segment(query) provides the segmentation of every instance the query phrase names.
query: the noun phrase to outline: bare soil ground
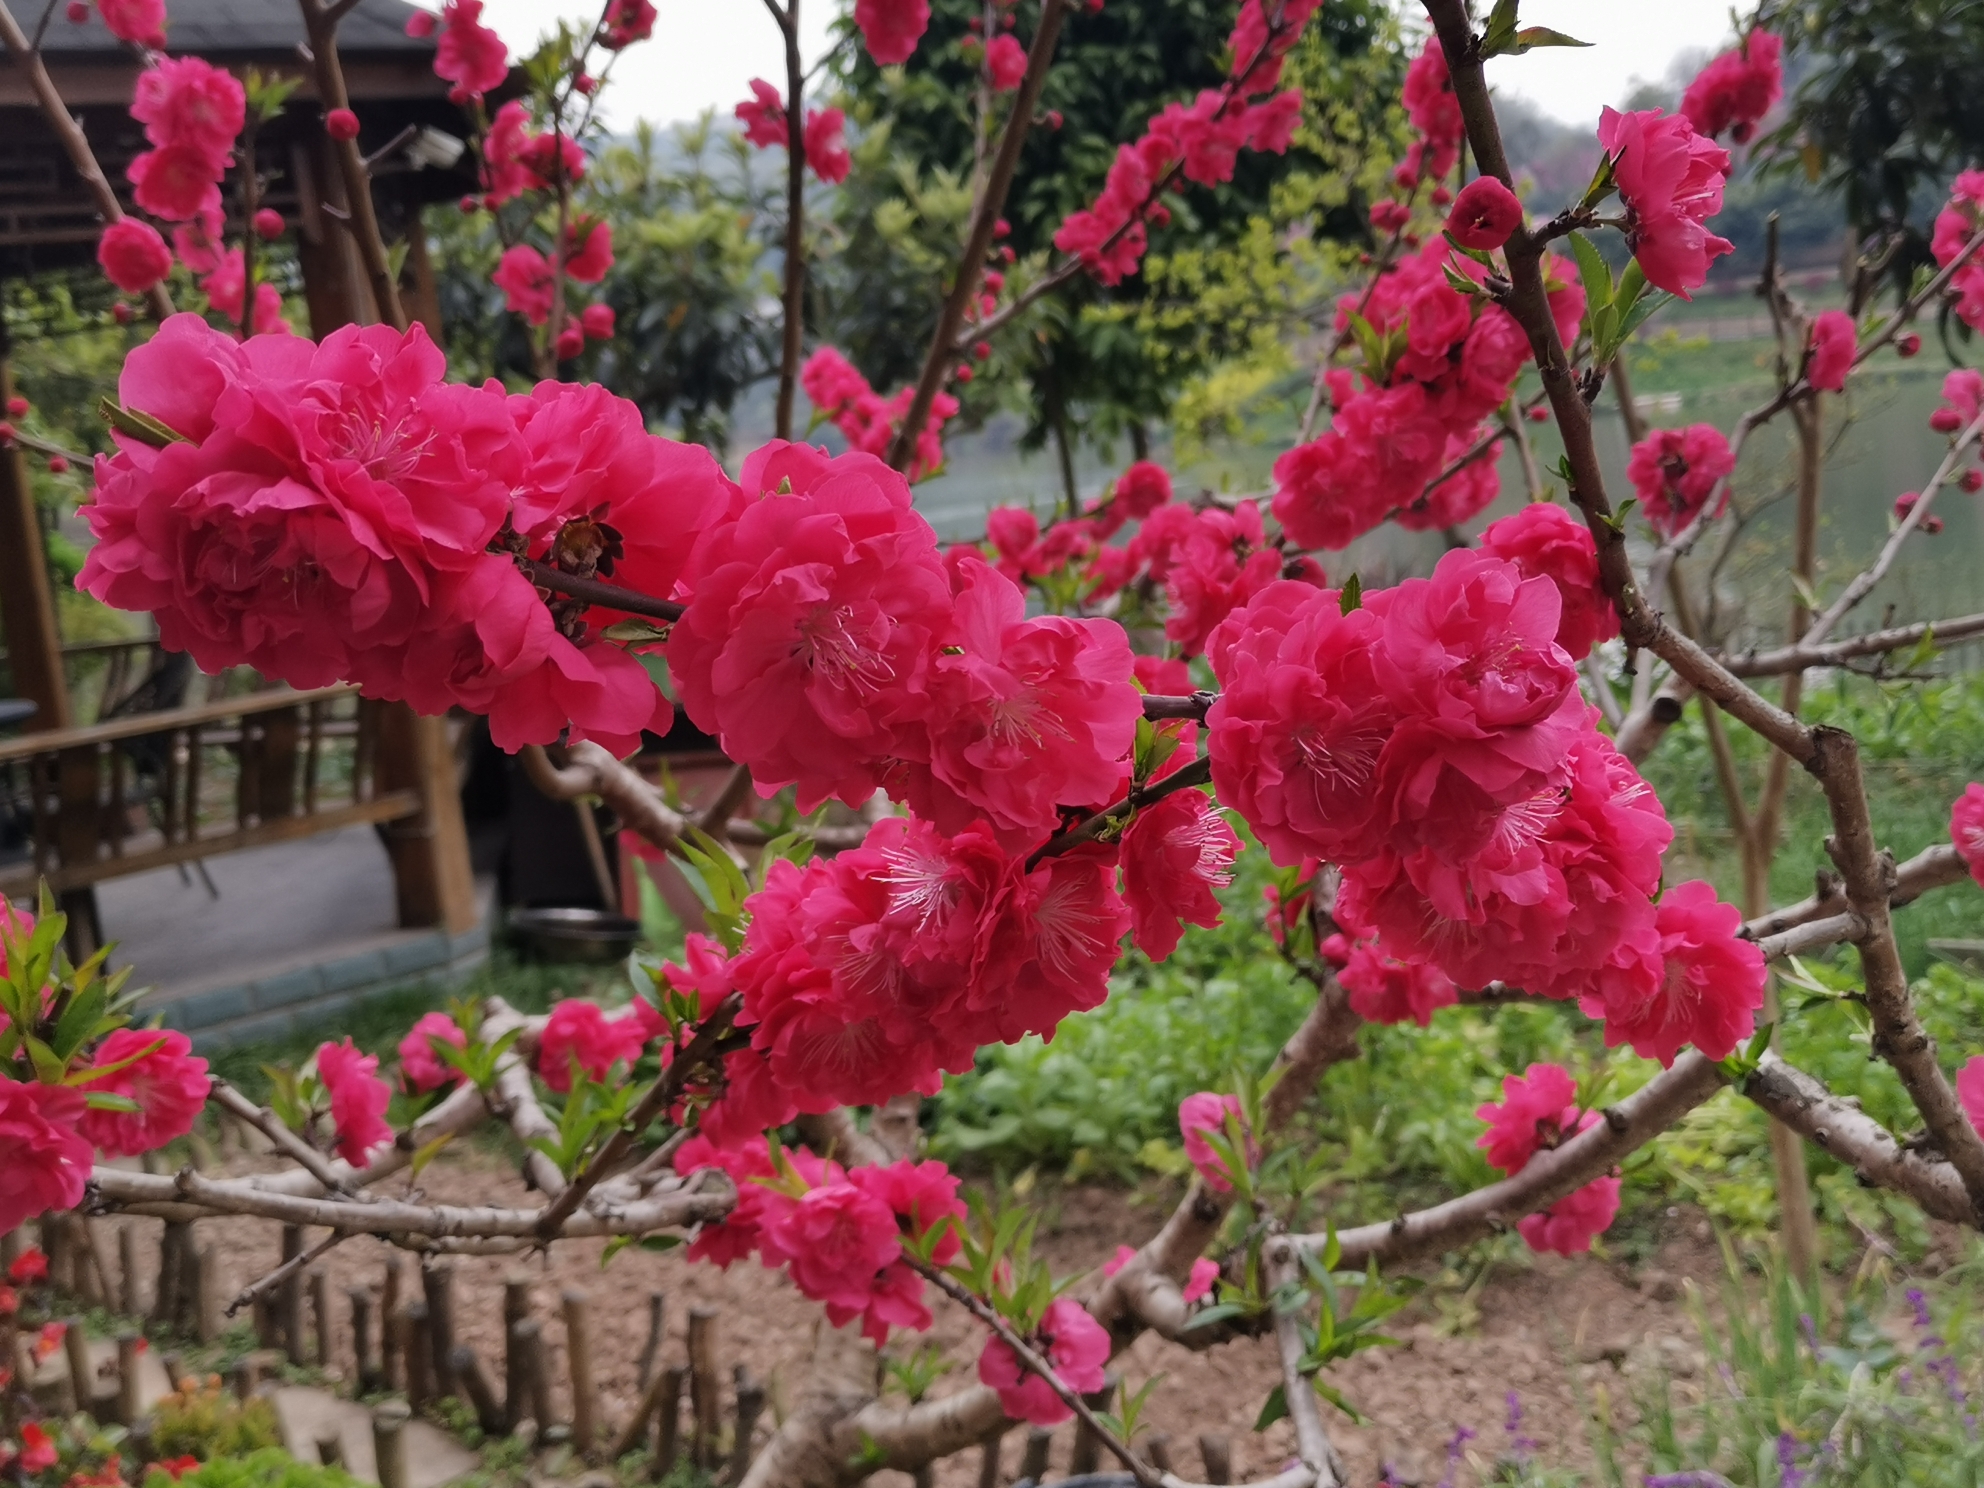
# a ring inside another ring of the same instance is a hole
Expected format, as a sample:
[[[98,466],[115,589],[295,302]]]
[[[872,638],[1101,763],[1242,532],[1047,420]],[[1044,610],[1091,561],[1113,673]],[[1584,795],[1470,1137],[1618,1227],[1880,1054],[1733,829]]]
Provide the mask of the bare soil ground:
[[[1511,1443],[1505,1427],[1511,1393],[1521,1402],[1523,1433],[1547,1461],[1589,1460],[1585,1421],[1594,1401],[1605,1402],[1624,1424],[1636,1382],[1660,1367],[1679,1378],[1684,1394],[1703,1366],[1679,1287],[1689,1277],[1714,1296],[1723,1264],[1696,1215],[1677,1215],[1652,1262],[1635,1274],[1616,1262],[1538,1257],[1496,1266],[1473,1287],[1438,1286],[1392,1322],[1403,1347],[1367,1350],[1329,1376],[1366,1419],[1360,1426],[1331,1411],[1330,1425],[1358,1483],[1436,1484],[1446,1470],[1448,1444],[1460,1427],[1473,1432],[1457,1482],[1469,1484]],[[501,1381],[501,1295],[505,1275],[527,1273],[550,1354],[560,1411],[568,1398],[560,1293],[575,1288],[589,1297],[596,1381],[604,1420],[617,1424],[633,1409],[651,1292],[667,1296],[667,1334],[662,1363],[684,1360],[687,1313],[698,1305],[719,1310],[719,1353],[728,1393],[731,1365],[742,1363],[771,1389],[764,1434],[802,1384],[819,1311],[780,1274],[749,1263],[723,1269],[627,1247],[602,1270],[600,1241],[573,1241],[548,1258],[457,1257],[455,1287],[458,1335]],[[1166,1434],[1179,1472],[1198,1474],[1200,1434],[1224,1433],[1231,1441],[1235,1482],[1273,1470],[1288,1458],[1293,1439],[1286,1421],[1256,1435],[1251,1425],[1279,1375],[1269,1340],[1242,1340],[1199,1352],[1147,1335],[1113,1365],[1132,1389],[1161,1374],[1144,1415],[1143,1432]],[[1059,1275],[1099,1266],[1121,1242],[1141,1243],[1160,1223],[1166,1204],[1100,1186],[1050,1193],[1037,1246]],[[418,1180],[428,1198],[442,1202],[529,1203],[516,1172],[492,1154],[460,1149],[443,1155]],[[280,1233],[273,1221],[212,1220],[199,1222],[199,1243],[217,1247],[225,1296],[277,1265]],[[359,1236],[329,1253],[336,1321],[334,1360],[349,1378],[353,1367],[345,1287],[382,1285],[387,1246]],[[933,1292],[934,1341],[951,1366],[932,1392],[942,1394],[971,1385],[982,1334],[968,1315]],[[976,1485],[980,1453],[975,1449],[943,1463],[936,1478],[942,1488]],[[1017,1429],[1004,1440],[1001,1483],[1016,1477],[1025,1433]],[[141,1229],[140,1265],[151,1275],[158,1224],[120,1219]],[[1054,1473],[1064,1470],[1075,1434],[1071,1423],[1055,1433]],[[906,1488],[907,1477],[884,1473],[874,1482]],[[911,1350],[922,1340],[904,1335],[894,1347]],[[405,1281],[418,1285],[409,1259]]]

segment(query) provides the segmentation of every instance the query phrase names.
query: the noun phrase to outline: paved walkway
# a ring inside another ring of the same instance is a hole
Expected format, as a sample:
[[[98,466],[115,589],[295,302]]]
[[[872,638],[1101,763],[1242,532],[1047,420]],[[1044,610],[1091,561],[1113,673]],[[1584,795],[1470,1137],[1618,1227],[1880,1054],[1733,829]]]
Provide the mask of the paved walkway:
[[[191,866],[185,880],[171,867],[108,881],[97,890],[105,938],[118,942],[114,964],[132,966],[134,983],[154,988],[162,1000],[223,982],[245,979],[266,964],[322,953],[396,929],[393,880],[385,851],[372,827],[361,825],[309,838],[208,858],[204,865],[220,895],[215,899]]]

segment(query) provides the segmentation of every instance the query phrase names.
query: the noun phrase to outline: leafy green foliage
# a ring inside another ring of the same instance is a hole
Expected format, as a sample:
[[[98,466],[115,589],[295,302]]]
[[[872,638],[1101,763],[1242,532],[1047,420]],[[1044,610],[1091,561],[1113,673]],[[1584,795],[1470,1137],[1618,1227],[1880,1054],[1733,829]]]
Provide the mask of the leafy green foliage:
[[[1984,53],[1984,14],[1964,0],[1917,0],[1905,5],[1886,0],[1766,0],[1759,21],[1785,38],[1788,66],[1810,63],[1810,71],[1792,93],[1783,124],[1766,140],[1783,170],[1797,170],[1839,192],[1848,221],[1863,238],[1891,231],[1900,233],[1903,247],[1890,266],[1900,284],[1928,257],[1928,227],[1943,200],[1951,177],[1984,154],[1984,101],[1964,80]]]
[[[280,1429],[271,1403],[260,1397],[243,1402],[224,1387],[217,1374],[206,1379],[177,1382],[184,1386],[161,1399],[154,1408],[153,1442],[155,1450],[163,1460],[191,1456],[207,1463],[221,1458],[238,1459],[281,1445]],[[243,1478],[243,1488],[259,1478]],[[290,1488],[315,1488],[309,1484],[295,1484]]]

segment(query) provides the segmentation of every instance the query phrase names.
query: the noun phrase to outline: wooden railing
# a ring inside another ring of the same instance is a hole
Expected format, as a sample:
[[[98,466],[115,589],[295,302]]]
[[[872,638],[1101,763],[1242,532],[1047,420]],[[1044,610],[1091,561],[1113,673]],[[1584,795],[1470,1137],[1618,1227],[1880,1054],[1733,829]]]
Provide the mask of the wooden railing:
[[[381,704],[360,698],[353,687],[338,686],[302,692],[275,691],[0,742],[0,893],[31,896],[39,880],[59,894],[117,877],[239,849],[299,838],[359,823],[379,823],[419,815],[423,803],[419,790],[380,788]]]

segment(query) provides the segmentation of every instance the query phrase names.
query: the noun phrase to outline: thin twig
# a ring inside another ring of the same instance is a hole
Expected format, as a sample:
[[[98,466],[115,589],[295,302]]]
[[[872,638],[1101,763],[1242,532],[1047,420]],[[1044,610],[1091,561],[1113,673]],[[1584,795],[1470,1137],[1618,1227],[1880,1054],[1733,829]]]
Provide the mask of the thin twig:
[[[1058,1397],[1145,1488],[1163,1488],[1163,1477],[1101,1421],[1084,1400],[1061,1380],[1051,1363],[1022,1338],[987,1303],[940,1268],[905,1251],[903,1261],[983,1322],[1025,1368],[1040,1377]]]
[[[312,1264],[355,1233],[351,1231],[334,1231],[305,1251],[290,1259],[243,1289],[224,1309],[227,1316],[235,1316],[242,1308],[251,1306],[260,1298],[274,1293],[293,1275]]]
[[[0,0],[0,43],[4,43],[16,66],[25,74],[43,114],[76,171],[106,227],[124,220],[125,214],[78,121],[72,115],[49,74],[39,50],[30,44],[8,6]],[[162,321],[174,312],[173,302],[162,283],[147,291],[145,298],[154,315]]]
[[[710,1059],[742,1006],[742,994],[732,991],[709,1013],[688,1045],[675,1052],[667,1066],[627,1118],[587,1164],[575,1173],[563,1191],[548,1205],[535,1226],[539,1238],[552,1239],[589,1192],[624,1155],[640,1134],[679,1099],[691,1075]]]
[[[1961,465],[1963,456],[1984,434],[1984,412],[1979,413],[1951,443],[1949,450],[1913,505],[1888,538],[1874,564],[1856,576],[1844,591],[1815,619],[1800,640],[1802,645],[1815,645],[1824,640],[1838,622],[1876,586],[1892,566],[1907,538],[1919,529],[1936,494]]]
[[[347,1176],[337,1172],[326,1157],[317,1151],[266,1108],[255,1104],[224,1079],[213,1078],[208,1100],[260,1131],[283,1154],[299,1164],[330,1193],[356,1198],[359,1192]]]
[[[1047,858],[1061,855],[1084,843],[1095,839],[1116,822],[1179,791],[1204,784],[1211,779],[1211,762],[1209,758],[1200,758],[1138,791],[1132,793],[1124,800],[1089,817],[1076,827],[1054,836],[1030,856],[1026,865],[1029,871]]]
[[[888,462],[898,470],[910,469],[918,441],[935,399],[956,357],[952,346],[979,291],[985,262],[1016,171],[1020,152],[1042,92],[1069,0],[1044,0],[1029,51],[1026,73],[1014,98],[983,193],[979,201],[912,400],[896,432]]]
[[[650,596],[599,580],[566,573],[553,565],[536,560],[519,558],[518,564],[540,587],[606,607],[649,618],[673,622],[681,618],[686,608],[683,604]]]

